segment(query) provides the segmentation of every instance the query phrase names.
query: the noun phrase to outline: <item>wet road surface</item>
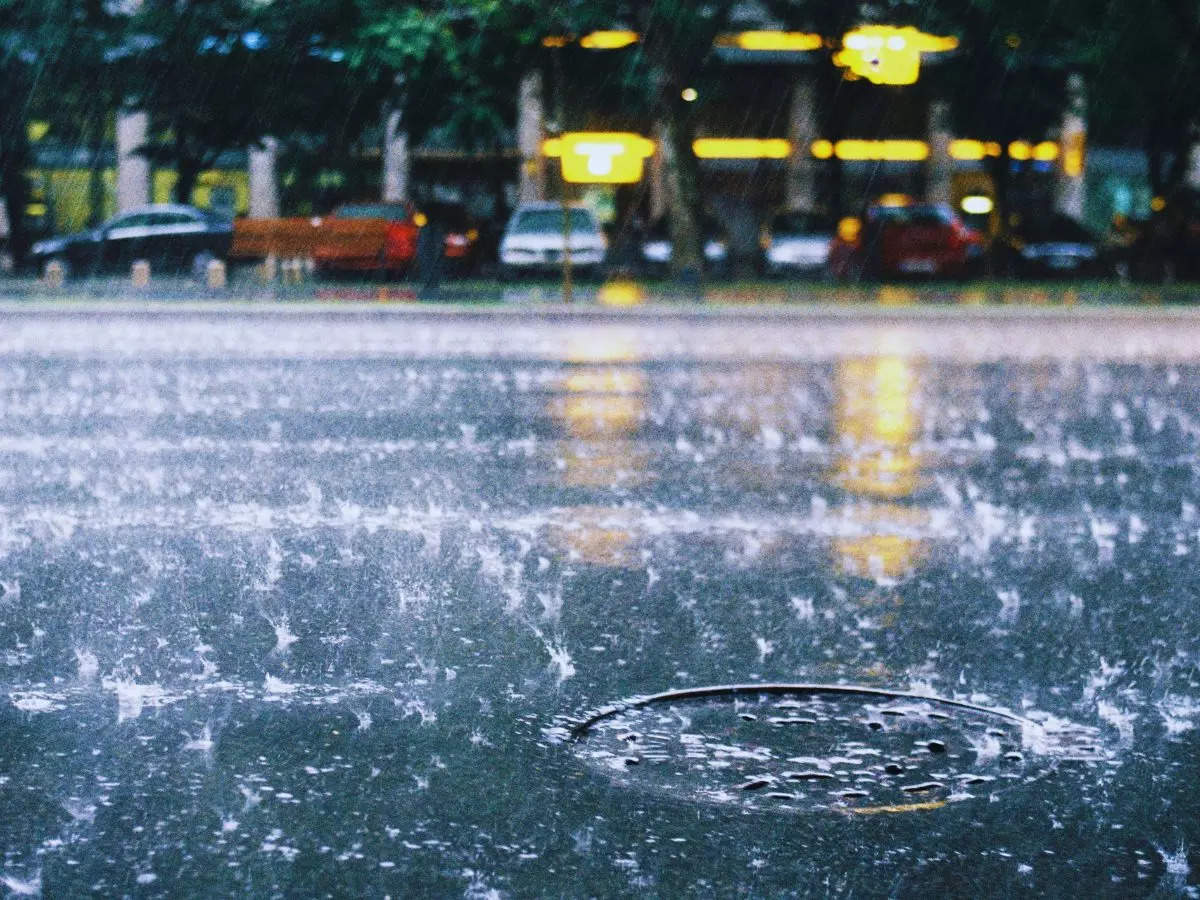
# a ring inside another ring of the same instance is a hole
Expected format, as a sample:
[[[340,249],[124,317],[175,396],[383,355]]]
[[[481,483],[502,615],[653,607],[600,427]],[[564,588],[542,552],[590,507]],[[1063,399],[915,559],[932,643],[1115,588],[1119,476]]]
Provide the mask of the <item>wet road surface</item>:
[[[1194,896],[1200,893],[1200,513],[1200,318],[1187,315],[636,317],[143,312],[9,313],[0,335],[0,886],[12,895],[497,896],[931,895]],[[712,685],[743,685],[724,692],[644,696]]]

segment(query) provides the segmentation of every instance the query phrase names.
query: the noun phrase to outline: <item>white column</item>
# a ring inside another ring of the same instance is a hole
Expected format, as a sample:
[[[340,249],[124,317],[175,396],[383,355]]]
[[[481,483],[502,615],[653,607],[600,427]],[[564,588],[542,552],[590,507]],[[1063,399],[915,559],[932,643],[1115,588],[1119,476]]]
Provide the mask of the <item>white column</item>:
[[[1068,98],[1061,125],[1056,204],[1057,211],[1074,219],[1082,220],[1084,213],[1086,148],[1086,97],[1084,81],[1081,75],[1073,74],[1068,79]]]
[[[788,209],[812,209],[816,204],[816,175],[817,167],[810,150],[812,142],[820,137],[818,131],[819,125],[816,105],[817,97],[813,78],[803,71],[797,78],[793,89],[789,125],[789,139],[792,146],[788,164],[786,194]]]
[[[116,193],[117,208],[119,212],[147,204],[150,200],[151,172],[149,160],[136,152],[148,142],[149,116],[145,111],[122,111],[117,114],[116,123],[117,178]]]
[[[520,83],[518,105],[517,141],[520,160],[518,199],[521,203],[544,201],[546,192],[545,175],[545,160],[540,149],[544,135],[544,113],[543,80],[541,72],[537,70],[525,74]]]
[[[952,181],[953,167],[949,152],[949,146],[952,139],[949,122],[950,118],[949,104],[941,99],[930,102],[928,117],[928,141],[930,148],[927,166],[927,182],[926,193],[928,202],[950,204],[952,200]]]
[[[249,214],[251,218],[274,218],[279,216],[279,195],[276,174],[276,164],[278,152],[278,141],[270,136],[262,139],[261,146],[251,146],[248,151],[249,202]]]
[[[1200,144],[1193,146],[1190,152],[1188,172],[1187,171],[1186,182],[1189,187],[1196,190],[1200,190]]]
[[[383,182],[382,199],[388,202],[402,201],[408,197],[409,169],[408,134],[403,128],[402,113],[398,110],[391,110],[386,117],[383,153]]]

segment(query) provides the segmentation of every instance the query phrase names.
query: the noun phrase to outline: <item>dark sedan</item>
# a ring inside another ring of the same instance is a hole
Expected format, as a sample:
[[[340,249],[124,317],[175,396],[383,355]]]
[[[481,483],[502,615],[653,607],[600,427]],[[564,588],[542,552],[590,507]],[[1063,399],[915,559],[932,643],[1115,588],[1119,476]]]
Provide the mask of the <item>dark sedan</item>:
[[[1099,240],[1080,223],[1064,215],[1051,215],[1041,218],[1032,219],[1015,228],[1007,243],[1006,256],[1008,271],[1017,277],[1038,278],[1097,276],[1107,274],[1107,265],[1102,255]]]
[[[60,264],[66,277],[92,274],[103,271],[125,271],[134,261],[147,260],[154,270],[184,271],[201,276],[212,259],[226,259],[232,239],[232,224],[195,207],[172,204],[147,205],[121,213],[95,229],[39,241],[32,248],[31,257],[40,272],[53,261]]]

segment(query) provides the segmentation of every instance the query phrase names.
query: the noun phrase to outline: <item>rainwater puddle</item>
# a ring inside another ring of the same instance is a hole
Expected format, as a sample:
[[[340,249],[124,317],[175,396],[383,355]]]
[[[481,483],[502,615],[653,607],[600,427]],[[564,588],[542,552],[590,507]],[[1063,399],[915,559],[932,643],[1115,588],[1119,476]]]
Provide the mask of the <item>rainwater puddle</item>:
[[[828,685],[748,684],[689,689],[627,700],[563,725],[556,733],[590,769],[622,786],[679,800],[730,805],[757,811],[795,812],[821,810],[859,815],[929,811],[951,803],[995,796],[1044,778],[1063,765],[1099,763],[1109,758],[1098,730],[1046,717],[1044,721],[956,700],[856,686]]]

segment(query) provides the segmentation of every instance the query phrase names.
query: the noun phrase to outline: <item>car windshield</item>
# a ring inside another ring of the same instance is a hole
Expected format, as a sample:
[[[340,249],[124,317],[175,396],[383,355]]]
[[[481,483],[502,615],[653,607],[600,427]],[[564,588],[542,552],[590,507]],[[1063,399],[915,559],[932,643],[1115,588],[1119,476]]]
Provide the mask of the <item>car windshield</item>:
[[[511,233],[523,235],[529,234],[561,233],[564,228],[564,215],[560,209],[538,209],[521,211],[512,224]],[[573,232],[584,233],[594,233],[596,229],[595,222],[585,210],[572,208],[570,212],[570,227]]]
[[[834,223],[824,216],[812,213],[800,212],[790,212],[775,216],[771,221],[770,229],[773,234],[782,235],[830,234],[834,229]]]
[[[1073,220],[1061,217],[1057,217],[1049,220],[1034,220],[1019,228],[1018,232],[1026,242],[1067,242],[1094,243],[1096,239],[1094,235],[1081,225]]]
[[[889,224],[898,224],[927,227],[948,225],[954,221],[954,217],[950,210],[944,207],[932,205],[909,205],[907,206],[889,206],[877,207],[873,214],[872,218],[877,221]]]

